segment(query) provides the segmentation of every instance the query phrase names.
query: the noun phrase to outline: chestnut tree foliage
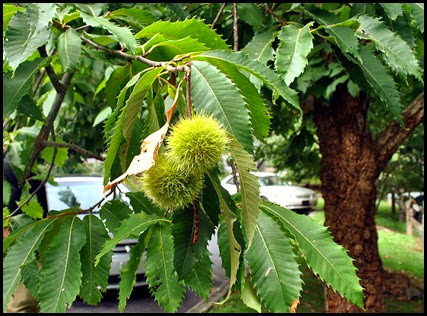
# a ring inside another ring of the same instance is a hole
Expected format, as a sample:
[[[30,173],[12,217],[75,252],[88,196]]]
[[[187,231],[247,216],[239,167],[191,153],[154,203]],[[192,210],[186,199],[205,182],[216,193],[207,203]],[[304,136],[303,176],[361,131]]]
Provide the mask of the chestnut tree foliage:
[[[330,70],[337,78],[324,93],[330,95],[339,83],[348,82],[355,90],[361,88],[372,93],[401,123],[399,95],[391,71],[405,79],[410,76],[421,80],[422,73],[412,48],[417,40],[400,37],[382,20],[357,4],[339,10],[312,4],[285,5],[281,10],[305,13],[305,20],[266,28],[274,18],[264,12],[263,5],[237,4],[239,21],[254,31],[250,38],[234,37],[232,9],[225,9],[220,22],[210,28],[221,4],[74,4],[32,3],[3,5],[3,152],[7,154],[23,189],[23,196],[18,204],[27,217],[26,222],[12,230],[11,235],[3,240],[3,312],[21,280],[38,301],[41,312],[63,312],[79,297],[89,304],[97,305],[106,289],[113,248],[127,237],[139,240],[130,251],[130,260],[121,270],[119,293],[119,310],[123,311],[132,289],[139,263],[145,252],[146,277],[153,297],[168,312],[175,312],[183,299],[185,286],[207,301],[212,284],[212,264],[207,244],[216,231],[223,267],[231,283],[226,301],[232,290],[237,289],[246,305],[258,311],[287,312],[295,310],[303,288],[298,257],[331,288],[353,304],[363,308],[363,292],[352,260],[343,247],[335,243],[326,227],[280,206],[260,199],[254,156],[254,139],[262,143],[270,132],[271,113],[281,103],[301,123],[302,112],[297,91],[289,87],[296,80],[308,86],[316,75],[316,61],[307,57],[318,49],[334,50],[342,63],[334,63]],[[103,205],[99,217],[92,215],[93,208],[83,210],[77,206],[66,210],[53,210],[43,217],[40,205],[30,197],[28,179],[50,180],[52,166],[65,167],[70,160],[78,161],[72,151],[104,161],[105,196],[115,192],[117,183],[142,174],[152,166],[158,154],[164,150],[163,138],[178,118],[204,113],[218,120],[230,136],[226,154],[232,157],[239,177],[240,193],[231,196],[221,187],[218,169],[209,170],[203,177],[203,189],[194,203],[178,209],[161,209],[140,191],[129,193],[130,205],[114,200]],[[423,33],[423,6],[415,4],[400,6],[384,3],[384,9],[392,23],[405,25],[407,19]],[[4,226],[16,210],[3,209]],[[5,200],[10,196],[10,186],[3,181]],[[304,77],[307,64],[312,71]],[[88,150],[106,153],[99,156]],[[86,213],[83,221],[76,215]],[[144,157],[144,164],[134,157]]]

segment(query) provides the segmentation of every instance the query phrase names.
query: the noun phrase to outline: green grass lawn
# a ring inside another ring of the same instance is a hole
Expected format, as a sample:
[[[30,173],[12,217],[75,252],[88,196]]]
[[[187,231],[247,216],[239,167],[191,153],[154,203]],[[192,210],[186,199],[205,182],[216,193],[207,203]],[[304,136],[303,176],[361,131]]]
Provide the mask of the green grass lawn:
[[[385,269],[403,272],[420,280],[424,280],[424,254],[421,250],[420,243],[420,238],[415,236],[409,236],[405,234],[406,228],[405,223],[398,222],[398,215],[394,216],[391,212],[391,208],[386,201],[382,201],[376,215],[376,224],[386,228],[378,230],[378,243],[380,255]],[[320,313],[325,312],[323,283],[304,265],[301,266],[303,274],[303,293],[296,313]],[[239,298],[239,294],[235,292],[230,297],[228,301],[222,305],[214,305],[209,312],[218,313],[254,313],[257,312],[245,306]],[[424,299],[420,299],[407,302],[397,301],[386,299],[386,312],[408,313],[409,312],[424,312]],[[318,211],[311,217],[323,224],[325,219],[323,211]],[[317,207],[322,210],[324,203],[323,199],[319,199]]]

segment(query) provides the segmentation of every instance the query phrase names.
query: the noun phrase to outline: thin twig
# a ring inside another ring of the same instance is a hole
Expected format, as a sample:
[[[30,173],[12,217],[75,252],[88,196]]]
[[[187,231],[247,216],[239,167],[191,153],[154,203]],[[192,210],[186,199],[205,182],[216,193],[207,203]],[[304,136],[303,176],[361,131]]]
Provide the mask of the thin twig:
[[[211,28],[212,30],[219,19],[226,5],[226,3],[223,3],[218,12],[213,22],[212,23]]]
[[[234,41],[233,51],[238,51],[238,22],[237,7],[237,3],[233,3],[233,23]]]
[[[57,153],[57,149],[55,147],[54,149],[52,159],[47,175],[45,178],[36,189],[32,193],[27,200],[20,204],[14,211],[4,218],[2,219],[4,220],[10,217],[11,217],[19,211],[23,205],[27,204],[37,193],[46,183],[50,176],[51,172],[53,168]],[[55,134],[53,128],[52,130],[52,139],[54,140],[56,139]]]
[[[185,73],[186,87],[186,107],[187,117],[191,118],[192,114],[191,94],[191,62],[187,63],[187,67],[188,66]]]
[[[280,24],[285,25],[287,25],[287,22],[286,22],[276,15],[268,5],[269,4],[265,3],[266,12],[267,12],[278,20]]]
[[[45,68],[46,71],[52,84],[54,87],[57,93],[63,92],[65,88],[61,83],[57,77],[51,65],[49,63]],[[37,49],[42,57],[47,57],[47,54],[44,46],[40,47]]]
[[[102,50],[113,55],[121,57],[125,59],[130,60],[134,59],[142,62],[152,67],[164,67],[169,72],[181,72],[185,71],[184,66],[177,66],[175,67],[170,65],[170,62],[158,62],[150,60],[141,56],[133,56],[123,52],[120,50],[114,50],[96,43],[91,40],[87,38],[82,34],[80,36],[84,42],[88,44],[97,49]],[[56,21],[52,19],[53,26],[63,31],[65,31],[72,28],[68,25],[63,25]]]
[[[32,90],[32,94],[34,95],[42,82],[46,73],[46,69],[44,69],[46,68],[42,69],[40,73],[35,82],[34,86]]]
[[[41,151],[45,148],[42,143],[42,141],[46,140],[51,131],[53,127],[53,123],[59,111],[61,105],[64,99],[69,85],[73,76],[73,73],[65,73],[61,81],[61,83],[66,89],[58,93],[57,94],[52,107],[46,119],[45,123],[41,129],[35,141],[34,149],[28,162],[26,166],[21,179],[19,183],[19,187],[22,187],[26,179],[29,177],[31,169]]]
[[[94,158],[98,160],[104,161],[106,159],[105,158],[88,150],[82,148],[74,144],[66,143],[60,143],[48,141],[41,141],[42,144],[47,147],[62,148],[69,148],[90,158]]]

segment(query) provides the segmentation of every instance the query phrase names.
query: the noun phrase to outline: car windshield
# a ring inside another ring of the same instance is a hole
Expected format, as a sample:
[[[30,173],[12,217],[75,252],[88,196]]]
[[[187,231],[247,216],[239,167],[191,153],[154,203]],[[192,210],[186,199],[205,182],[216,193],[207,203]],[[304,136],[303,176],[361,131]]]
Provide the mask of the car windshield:
[[[47,183],[46,189],[48,205],[49,210],[61,210],[73,207],[79,204],[82,209],[86,209],[94,205],[103,198],[103,189],[102,178],[98,181],[74,181],[66,182],[58,181],[59,186],[53,186]],[[93,210],[95,211],[99,211],[99,207]]]
[[[261,186],[268,186],[279,185],[283,185],[284,183],[281,179],[280,177],[276,176],[266,176],[264,177],[259,177],[259,182]]]

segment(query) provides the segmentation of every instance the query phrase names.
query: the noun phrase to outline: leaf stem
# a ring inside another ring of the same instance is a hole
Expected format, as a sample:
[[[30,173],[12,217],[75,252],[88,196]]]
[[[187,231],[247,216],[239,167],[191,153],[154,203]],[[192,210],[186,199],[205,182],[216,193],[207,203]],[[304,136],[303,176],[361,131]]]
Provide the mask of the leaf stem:
[[[187,83],[186,86],[186,103],[187,117],[191,118],[192,114],[191,94],[191,62],[190,62],[186,64],[188,65],[187,66],[185,74],[185,79]]]

